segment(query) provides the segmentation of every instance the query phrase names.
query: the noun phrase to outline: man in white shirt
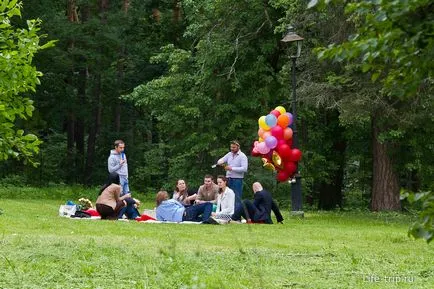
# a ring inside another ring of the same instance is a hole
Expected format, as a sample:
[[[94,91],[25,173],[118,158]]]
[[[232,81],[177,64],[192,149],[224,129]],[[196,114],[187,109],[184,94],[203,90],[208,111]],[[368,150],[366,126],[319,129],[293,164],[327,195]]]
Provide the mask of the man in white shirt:
[[[247,157],[240,149],[240,145],[238,141],[235,140],[230,142],[230,151],[224,156],[217,161],[217,165],[224,165],[224,169],[226,170],[226,177],[228,180],[228,186],[234,191],[235,195],[235,207],[239,202],[240,204],[242,199],[243,185],[243,181],[244,175],[248,169],[248,161]]]

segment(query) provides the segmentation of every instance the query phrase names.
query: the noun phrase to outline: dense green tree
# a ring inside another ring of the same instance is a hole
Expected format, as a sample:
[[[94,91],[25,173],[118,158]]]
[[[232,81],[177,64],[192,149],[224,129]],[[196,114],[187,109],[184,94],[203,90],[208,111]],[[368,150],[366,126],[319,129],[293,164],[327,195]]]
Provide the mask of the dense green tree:
[[[31,117],[34,109],[33,102],[26,93],[30,91],[35,91],[36,87],[39,83],[42,73],[37,70],[33,63],[33,58],[37,52],[52,45],[52,41],[43,45],[40,43],[41,37],[39,33],[41,21],[37,20],[27,20],[23,28],[16,23],[14,18],[21,16],[21,2],[4,0],[0,4],[0,160],[3,161],[11,157],[30,162],[35,164],[34,155],[38,153],[40,141],[36,135],[27,132],[22,129],[17,127],[18,120],[26,120]]]
[[[400,184],[400,177],[405,169],[405,164],[399,163],[403,155],[412,160],[406,163],[418,172],[422,166],[415,167],[415,163],[423,163],[423,158],[432,159],[430,155],[421,155],[427,142],[418,142],[419,147],[412,151],[406,151],[409,146],[406,142],[417,141],[413,136],[419,124],[423,130],[432,132],[433,127],[431,111],[433,107],[432,94],[432,81],[433,63],[425,60],[433,57],[433,42],[431,36],[434,30],[432,13],[428,13],[434,5],[430,1],[421,0],[417,1],[346,1],[345,8],[348,18],[355,26],[355,31],[348,40],[338,44],[334,43],[318,51],[320,59],[332,59],[346,64],[346,75],[340,76],[340,82],[345,85],[347,92],[340,102],[344,121],[355,122],[362,120],[370,120],[372,129],[373,169],[372,202],[370,207],[374,210],[395,210],[400,208],[399,194]],[[310,6],[315,6],[319,2],[323,5],[327,1],[310,1]],[[426,163],[426,169],[432,171],[432,166]],[[366,74],[360,78],[360,71]],[[332,2],[343,3],[341,0]],[[373,83],[369,84],[369,78]],[[424,123],[419,122],[423,119]]]

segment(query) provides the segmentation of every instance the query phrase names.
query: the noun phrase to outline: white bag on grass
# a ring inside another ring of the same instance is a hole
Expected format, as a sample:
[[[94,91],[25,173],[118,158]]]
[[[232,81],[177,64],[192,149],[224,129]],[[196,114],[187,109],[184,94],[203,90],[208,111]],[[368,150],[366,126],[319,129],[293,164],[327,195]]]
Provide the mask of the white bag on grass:
[[[77,206],[75,205],[61,205],[59,208],[59,216],[64,217],[71,217],[69,216],[74,215],[77,209]]]

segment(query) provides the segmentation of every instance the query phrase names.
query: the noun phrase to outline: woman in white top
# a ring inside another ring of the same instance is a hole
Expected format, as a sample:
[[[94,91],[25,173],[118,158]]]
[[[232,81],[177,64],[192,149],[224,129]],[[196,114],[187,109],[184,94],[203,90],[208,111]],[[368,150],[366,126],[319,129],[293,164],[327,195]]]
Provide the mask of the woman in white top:
[[[219,193],[217,197],[217,208],[215,213],[213,213],[213,217],[217,219],[226,220],[230,220],[233,213],[234,213],[235,201],[235,195],[234,191],[227,186],[227,178],[221,175],[217,177],[217,184],[219,188]]]

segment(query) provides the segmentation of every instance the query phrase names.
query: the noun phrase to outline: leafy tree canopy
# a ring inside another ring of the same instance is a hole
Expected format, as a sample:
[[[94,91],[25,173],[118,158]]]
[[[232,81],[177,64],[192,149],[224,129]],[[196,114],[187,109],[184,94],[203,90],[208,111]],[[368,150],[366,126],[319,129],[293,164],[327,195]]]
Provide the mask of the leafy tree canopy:
[[[20,119],[26,119],[31,116],[34,109],[32,100],[22,95],[29,91],[35,91],[36,84],[39,84],[39,78],[42,74],[32,65],[32,60],[36,52],[50,46],[54,43],[50,42],[44,45],[40,45],[40,36],[38,36],[40,20],[26,20],[27,28],[14,27],[11,23],[11,18],[17,16],[21,16],[21,4],[14,0],[3,0],[0,5],[0,120],[0,160],[5,160],[12,157],[32,162],[31,158],[33,154],[38,152],[38,145],[41,143],[34,134],[27,133],[22,129],[16,127],[16,122]]]

